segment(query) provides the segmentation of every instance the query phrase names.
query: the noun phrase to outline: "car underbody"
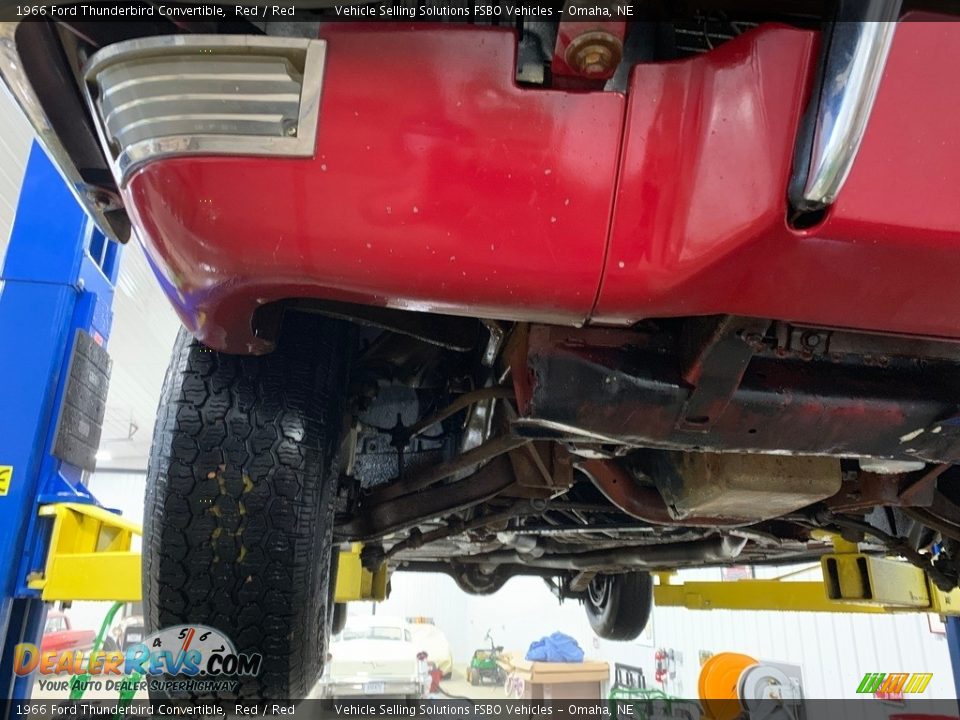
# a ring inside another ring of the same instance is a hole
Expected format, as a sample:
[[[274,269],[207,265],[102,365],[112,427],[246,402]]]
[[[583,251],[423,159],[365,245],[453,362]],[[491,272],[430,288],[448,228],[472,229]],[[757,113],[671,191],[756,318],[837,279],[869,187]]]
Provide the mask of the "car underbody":
[[[830,547],[827,532],[864,540],[880,552],[901,554],[932,572],[944,588],[957,581],[949,547],[960,538],[960,512],[949,481],[956,444],[951,425],[958,348],[952,343],[928,343],[922,359],[913,341],[727,316],[663,321],[628,330],[582,329],[476,323],[480,348],[462,352],[396,332],[381,331],[358,353],[354,375],[356,397],[364,398],[349,440],[353,463],[342,483],[338,536],[365,541],[371,564],[386,558],[402,568],[448,572],[468,592],[492,592],[514,573],[560,578],[559,592],[575,591],[589,573],[711,565],[810,561]],[[367,367],[386,368],[399,355],[408,362],[386,374],[367,373]],[[934,543],[943,548],[934,567],[927,551]]]
[[[185,327],[168,379],[152,462],[155,571],[148,626],[171,622],[192,608],[190,589],[164,588],[165,578],[250,558],[251,497],[277,519],[300,513],[305,473],[331,473],[306,516],[328,535],[302,552],[323,565],[333,543],[362,542],[365,566],[447,573],[467,592],[487,595],[517,575],[542,576],[556,596],[597,604],[612,576],[690,567],[814,562],[841,536],[868,553],[902,556],[947,591],[960,582],[960,314],[955,278],[959,275],[960,96],[952,79],[960,54],[960,26],[925,5],[891,37],[876,29],[899,15],[899,2],[871,17],[845,3],[694,4],[679,11],[639,2],[637,25],[607,21],[590,30],[562,21],[455,22],[420,27],[330,22],[330,8],[305,12],[293,22],[203,24],[40,22],[4,29],[5,51],[21,58],[20,100],[91,214],[117,239],[138,238]],[[819,163],[817,146],[839,76],[867,109],[846,162]],[[276,83],[286,116],[254,121],[247,94],[231,97],[228,131],[203,106],[222,74],[250,62],[236,83]],[[831,75],[831,64],[852,30],[865,59],[855,74]],[[159,515],[190,516],[198,527],[197,561],[184,561],[191,533]],[[299,541],[266,537],[263,548],[274,560]],[[324,403],[321,413],[298,403],[308,390]],[[197,91],[183,99],[165,84],[176,80]],[[271,461],[298,477],[289,490]],[[901,143],[921,116],[925,133]]]

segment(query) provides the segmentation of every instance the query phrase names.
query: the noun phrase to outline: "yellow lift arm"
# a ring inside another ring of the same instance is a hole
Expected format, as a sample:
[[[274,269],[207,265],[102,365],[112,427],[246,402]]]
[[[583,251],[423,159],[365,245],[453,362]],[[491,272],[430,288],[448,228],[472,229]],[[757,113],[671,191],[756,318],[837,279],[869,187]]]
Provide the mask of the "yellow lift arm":
[[[863,554],[855,544],[833,537],[834,552],[821,557],[822,581],[791,581],[787,575],[780,579],[758,580],[677,582],[672,573],[658,573],[658,583],[654,588],[655,603],[662,607],[685,607],[690,609],[775,610],[870,613],[927,612],[943,615],[960,615],[960,589],[945,594],[933,585],[923,571],[903,561]],[[30,575],[27,586],[40,591],[45,601],[106,600],[129,602],[141,600],[141,552],[132,549],[133,538],[142,534],[140,526],[104,509],[88,504],[63,503],[41,506],[40,515],[54,519],[46,564],[43,572]],[[362,566],[360,542],[340,550],[335,596],[336,603],[386,599],[389,572],[385,562],[372,572]]]
[[[676,582],[673,573],[658,573],[658,583],[654,588],[654,604],[663,607],[682,607],[701,610],[715,609],[869,613],[924,612],[942,615],[960,615],[960,589],[945,593],[934,585],[922,570],[902,560],[883,558],[861,553],[856,545],[834,537],[834,552],[821,557],[822,581],[795,581],[788,579],[793,573],[774,579],[749,579],[733,581],[710,581]]]
[[[46,601],[107,600],[130,602],[141,600],[141,556],[139,551],[132,549],[132,538],[143,534],[140,526],[98,506],[75,503],[61,503],[41,506],[39,516],[53,518],[53,525],[45,568],[42,573],[34,573],[27,577],[28,587],[41,591],[41,598]]]
[[[117,514],[94,505],[75,503],[60,503],[41,506],[39,516],[52,518],[53,524],[45,566],[42,572],[33,573],[27,579],[29,588],[41,591],[41,598],[48,602],[90,600],[132,602],[141,600],[141,552],[133,548],[133,537],[142,535],[141,527]],[[336,602],[385,599],[388,579],[388,570],[385,562],[374,573],[363,568],[360,557],[362,544],[355,543],[340,551],[335,598]]]

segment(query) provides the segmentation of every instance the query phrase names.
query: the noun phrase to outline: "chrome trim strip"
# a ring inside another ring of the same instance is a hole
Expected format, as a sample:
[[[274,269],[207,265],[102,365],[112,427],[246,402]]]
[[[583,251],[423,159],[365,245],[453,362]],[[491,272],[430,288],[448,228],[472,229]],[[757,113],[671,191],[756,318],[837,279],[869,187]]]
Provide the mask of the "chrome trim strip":
[[[901,0],[874,0],[861,16],[895,18],[891,20],[842,21],[834,23],[827,51],[823,57],[822,80],[817,111],[809,153],[809,165],[803,187],[801,204],[808,210],[821,208],[834,202],[849,174],[862,141],[879,88],[895,32]]]
[[[109,127],[113,118],[122,113],[131,109],[157,103],[168,103],[178,101],[216,101],[229,102],[237,99],[235,95],[208,93],[184,93],[177,95],[156,95],[144,98],[133,99],[112,107],[110,112],[104,119],[104,124]],[[298,104],[300,95],[292,93],[288,94],[264,95],[245,95],[242,100],[251,104],[260,103]]]
[[[212,73],[195,73],[190,75],[190,80],[207,81],[212,80],[231,81],[242,80],[255,82],[260,81],[272,81],[275,77],[266,73],[259,75],[255,75],[247,73]],[[182,81],[182,75],[157,75],[157,76],[134,79],[119,82],[113,85],[104,96],[108,96],[136,85],[143,85],[153,82],[173,82]]]
[[[122,188],[137,169],[154,160],[193,154],[259,156],[312,157],[314,153],[326,51],[326,41],[294,38],[236,35],[174,35],[129,40],[106,47],[92,56],[84,69],[84,88],[86,100],[95,119],[102,146],[108,154],[117,183]],[[134,142],[117,154],[109,142],[97,98],[96,76],[111,65],[135,59],[190,55],[196,53],[197,60],[217,54],[275,55],[295,59],[297,66],[303,69],[297,123],[286,137],[277,136],[218,134],[197,134],[164,136]]]
[[[72,159],[61,143],[50,123],[22,68],[15,38],[19,22],[0,22],[0,84],[12,97],[32,126],[39,142],[49,156],[80,204],[93,219],[101,230],[111,239],[125,242],[128,238],[119,236],[116,229],[107,218],[105,211],[113,209],[105,199],[103,190],[84,181]]]

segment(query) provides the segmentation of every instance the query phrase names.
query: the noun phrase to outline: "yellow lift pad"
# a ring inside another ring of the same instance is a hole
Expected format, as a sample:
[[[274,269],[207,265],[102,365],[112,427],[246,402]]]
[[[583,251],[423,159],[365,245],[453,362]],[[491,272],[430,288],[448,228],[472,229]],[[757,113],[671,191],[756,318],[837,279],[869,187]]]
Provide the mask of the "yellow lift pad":
[[[340,550],[335,592],[335,602],[340,603],[368,600],[381,601],[386,599],[389,572],[385,562],[372,572],[363,567],[361,559],[362,543],[351,543],[349,548]]]
[[[41,506],[39,516],[53,518],[53,525],[45,568],[42,573],[35,573],[28,577],[28,587],[41,591],[42,600],[49,601],[106,600],[129,602],[141,600],[141,553],[131,549],[133,537],[143,534],[140,526],[102,508],[90,504],[60,503]]]

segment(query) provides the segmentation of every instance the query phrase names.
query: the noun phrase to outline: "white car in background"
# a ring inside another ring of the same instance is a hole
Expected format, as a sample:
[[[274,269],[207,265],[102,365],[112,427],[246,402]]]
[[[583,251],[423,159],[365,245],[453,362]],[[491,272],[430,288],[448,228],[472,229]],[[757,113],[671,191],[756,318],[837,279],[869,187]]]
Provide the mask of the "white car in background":
[[[324,697],[340,697],[380,695],[413,699],[424,697],[429,681],[424,660],[417,655],[423,650],[414,643],[410,627],[402,619],[380,616],[348,618],[343,631],[332,639],[322,682]]]
[[[412,634],[414,643],[419,649],[427,654],[427,662],[435,665],[442,673],[444,678],[449,678],[453,669],[453,660],[451,647],[444,633],[428,618],[418,618],[412,619],[408,618],[409,628]]]
[[[119,649],[125,652],[128,647],[135,644],[141,643],[146,635],[142,602],[126,603],[121,609],[119,619],[110,630],[110,634]]]

